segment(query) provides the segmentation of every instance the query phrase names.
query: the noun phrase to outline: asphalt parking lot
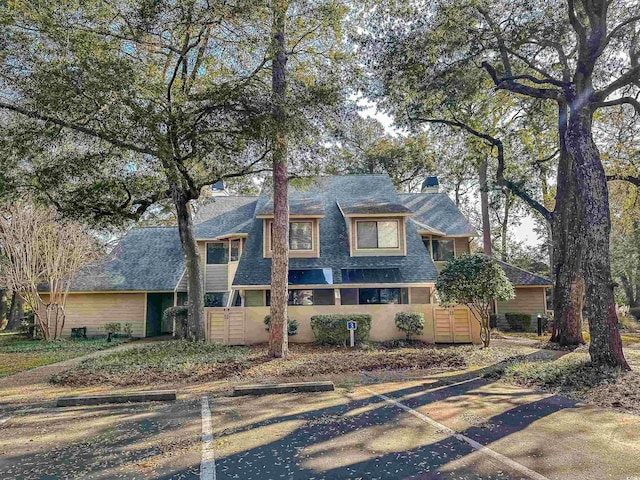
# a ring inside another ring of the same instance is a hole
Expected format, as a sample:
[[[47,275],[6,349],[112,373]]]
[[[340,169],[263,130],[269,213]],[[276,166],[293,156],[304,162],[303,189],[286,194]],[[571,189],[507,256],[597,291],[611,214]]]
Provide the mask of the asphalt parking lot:
[[[567,399],[480,379],[458,379],[454,377],[430,377],[419,381],[379,383],[323,393],[249,397],[206,396],[161,403],[59,408],[46,406],[18,411],[10,418],[0,419],[0,479],[202,478],[207,479],[507,479],[640,479],[640,418],[590,406],[581,405]]]

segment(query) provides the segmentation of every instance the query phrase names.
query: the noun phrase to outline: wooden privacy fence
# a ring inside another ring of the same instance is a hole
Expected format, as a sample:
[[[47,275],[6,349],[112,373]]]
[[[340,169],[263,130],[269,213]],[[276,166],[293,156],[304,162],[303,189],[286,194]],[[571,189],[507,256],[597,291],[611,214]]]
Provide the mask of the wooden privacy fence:
[[[414,311],[423,312],[425,316],[425,330],[419,338],[428,342],[441,343],[472,343],[474,339],[473,319],[467,307],[444,308],[436,304],[425,304],[423,305],[373,305],[289,306],[289,317],[299,322],[298,334],[289,340],[299,343],[314,342],[314,336],[309,324],[311,316],[321,314],[334,314],[363,313],[370,314],[373,318],[371,333],[371,339],[377,341],[402,338],[403,334],[395,326],[394,317],[396,313],[403,311]],[[229,308],[218,307],[214,308],[206,308],[207,336],[210,342],[237,345],[261,343],[269,340],[263,321],[264,317],[269,313],[269,307],[233,307]]]
[[[220,343],[232,345],[241,345],[245,344],[245,309],[241,307],[236,307],[232,308],[207,308],[207,337],[211,343]]]

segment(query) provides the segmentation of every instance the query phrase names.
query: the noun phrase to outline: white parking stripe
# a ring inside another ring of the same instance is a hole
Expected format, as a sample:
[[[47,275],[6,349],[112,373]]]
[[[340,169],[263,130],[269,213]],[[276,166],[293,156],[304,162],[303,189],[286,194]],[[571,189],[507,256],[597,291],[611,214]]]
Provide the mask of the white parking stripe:
[[[365,387],[364,389],[370,393],[401,409],[427,423],[435,427],[440,431],[454,437],[460,441],[468,444],[474,449],[481,452],[526,475],[534,480],[549,480],[548,478],[509,458],[495,451],[464,435],[460,434],[427,416],[399,402],[392,398],[369,389]]]
[[[211,416],[210,411],[208,397],[204,395],[201,399],[202,431],[202,456],[200,470],[200,480],[216,480],[216,470],[212,434]]]

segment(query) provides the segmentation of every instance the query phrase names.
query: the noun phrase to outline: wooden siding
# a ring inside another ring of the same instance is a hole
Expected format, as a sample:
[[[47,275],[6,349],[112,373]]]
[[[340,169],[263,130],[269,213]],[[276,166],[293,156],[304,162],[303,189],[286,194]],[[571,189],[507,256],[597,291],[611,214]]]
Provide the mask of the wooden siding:
[[[228,264],[213,264],[209,265],[206,265],[205,276],[205,292],[224,292],[228,291],[228,269],[229,271]]]
[[[454,240],[454,245],[456,257],[463,255],[465,253],[469,253],[470,251],[469,245],[470,237],[456,237]]]
[[[498,314],[511,313],[525,313],[537,315],[538,313],[545,314],[546,308],[545,287],[515,287],[515,298],[507,302],[498,302],[497,308]]]
[[[73,293],[68,296],[66,306],[66,320],[63,335],[70,335],[72,327],[87,327],[87,335],[94,335],[101,333],[100,329],[108,322],[132,323],[134,336],[144,336],[146,301],[144,293],[91,293],[85,294]]]
[[[188,277],[185,270],[177,286],[176,291],[179,292],[187,292],[188,290]]]

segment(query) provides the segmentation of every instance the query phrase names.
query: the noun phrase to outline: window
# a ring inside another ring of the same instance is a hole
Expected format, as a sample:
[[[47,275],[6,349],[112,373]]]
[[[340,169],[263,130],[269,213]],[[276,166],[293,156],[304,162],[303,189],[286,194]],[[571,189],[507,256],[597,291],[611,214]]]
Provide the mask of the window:
[[[333,284],[333,270],[329,268],[323,269],[293,269],[288,271],[288,285],[319,285],[324,284],[329,285]]]
[[[358,304],[408,304],[408,292],[406,288],[382,288],[378,289],[374,288],[363,288],[358,290]]]
[[[228,292],[210,292],[205,294],[204,299],[204,307],[226,307],[228,299]]]
[[[309,251],[314,249],[313,242],[313,222],[309,221],[291,221],[289,228],[289,248],[293,251]],[[270,222],[269,225],[271,233],[271,240],[270,249],[272,249],[273,241],[273,222]]]
[[[241,253],[241,240],[239,239],[235,239],[237,240],[232,240],[230,244],[230,261],[238,261],[240,257]]]
[[[326,305],[334,305],[335,302],[334,297],[334,289],[309,289],[307,290],[289,290],[288,294],[289,296],[288,305],[295,306]],[[266,290],[266,303],[269,307],[271,298],[270,290]]]
[[[312,243],[313,222],[290,222],[289,241],[290,250],[312,250],[313,248]]]
[[[454,241],[452,240],[432,239],[433,256],[433,260],[438,261],[446,261],[454,259]]]
[[[394,248],[399,248],[399,221],[356,221],[357,239],[357,249]]]
[[[206,250],[206,256],[207,264],[224,264],[228,263],[229,257],[228,244],[220,242],[221,243],[207,243]]]
[[[340,290],[341,302],[342,305],[358,305],[358,289],[354,288],[345,288]]]

